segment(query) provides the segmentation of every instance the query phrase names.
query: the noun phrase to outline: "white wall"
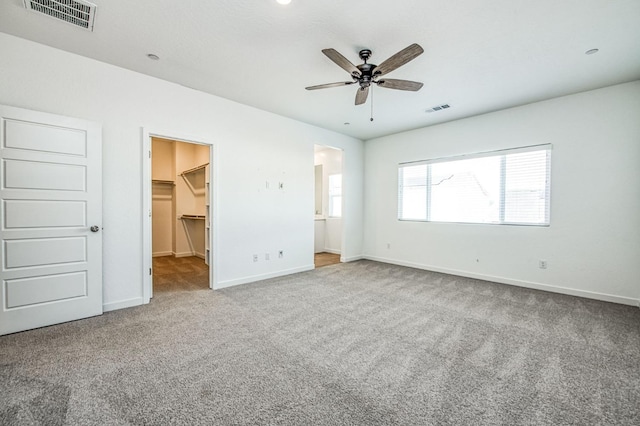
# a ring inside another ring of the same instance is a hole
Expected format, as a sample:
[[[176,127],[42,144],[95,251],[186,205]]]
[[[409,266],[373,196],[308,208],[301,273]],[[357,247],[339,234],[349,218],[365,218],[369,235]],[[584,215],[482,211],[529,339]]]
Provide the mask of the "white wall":
[[[0,103],[13,106],[86,119],[103,123],[103,228],[104,300],[106,310],[139,304],[142,300],[142,172],[142,128],[161,129],[178,134],[187,134],[216,143],[217,162],[218,250],[218,286],[226,286],[313,268],[313,144],[338,146],[346,151],[345,190],[352,194],[345,206],[344,226],[347,237],[345,255],[352,259],[362,256],[363,143],[355,139],[160,80],[0,33],[0,76]],[[284,191],[264,190],[265,180],[285,182]],[[254,263],[252,255],[272,252],[271,260]],[[277,250],[284,250],[285,258],[277,259]]]
[[[365,257],[434,270],[632,304],[637,304],[640,292],[640,81],[546,101],[367,141],[365,147],[366,180],[365,207]],[[551,181],[551,227],[541,227],[405,222],[397,221],[397,166],[402,162],[531,145],[541,143],[553,143]],[[548,260],[548,270],[538,269],[538,259]]]

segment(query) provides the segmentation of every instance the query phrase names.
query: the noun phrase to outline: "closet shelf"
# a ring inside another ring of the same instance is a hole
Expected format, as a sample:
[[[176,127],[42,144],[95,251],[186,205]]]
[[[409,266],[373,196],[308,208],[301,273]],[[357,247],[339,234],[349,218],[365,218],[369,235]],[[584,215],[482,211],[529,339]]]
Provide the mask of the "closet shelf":
[[[205,168],[209,163],[206,163],[184,171],[179,175],[183,175],[182,176],[186,174],[192,173]]]
[[[206,219],[205,215],[194,215],[184,214],[186,215],[181,215],[180,219],[201,220],[205,220]]]
[[[175,182],[172,180],[166,180],[152,179],[152,183],[157,184],[161,184],[174,185]]]

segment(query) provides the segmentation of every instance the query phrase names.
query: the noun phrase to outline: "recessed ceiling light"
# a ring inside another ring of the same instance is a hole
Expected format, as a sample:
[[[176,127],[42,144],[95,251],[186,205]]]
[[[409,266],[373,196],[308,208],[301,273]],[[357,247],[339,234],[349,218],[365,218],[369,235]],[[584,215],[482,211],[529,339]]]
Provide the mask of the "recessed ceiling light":
[[[151,54],[147,54],[147,57],[152,60],[158,60],[160,59],[158,55],[150,53]]]
[[[277,2],[278,3],[282,5],[287,5],[291,3],[291,0],[276,0]]]
[[[593,49],[588,50],[584,53],[587,55],[591,55],[596,53],[599,52],[599,49],[595,48]]]

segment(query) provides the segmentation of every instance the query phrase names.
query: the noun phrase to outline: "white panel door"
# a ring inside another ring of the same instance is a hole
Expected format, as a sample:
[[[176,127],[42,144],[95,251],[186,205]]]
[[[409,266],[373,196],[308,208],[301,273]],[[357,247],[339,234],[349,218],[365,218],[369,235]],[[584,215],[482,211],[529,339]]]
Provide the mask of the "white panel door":
[[[102,228],[101,125],[86,121],[0,105],[0,234],[1,254],[0,335],[21,331],[102,314]]]

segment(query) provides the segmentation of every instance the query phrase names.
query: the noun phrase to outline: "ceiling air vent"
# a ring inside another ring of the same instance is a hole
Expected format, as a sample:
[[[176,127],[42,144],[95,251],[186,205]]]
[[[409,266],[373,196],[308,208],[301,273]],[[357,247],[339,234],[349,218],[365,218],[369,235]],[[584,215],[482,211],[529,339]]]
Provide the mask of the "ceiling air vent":
[[[426,110],[427,113],[430,113],[440,111],[451,107],[450,106],[449,104],[443,104],[441,105],[435,106]]]
[[[95,4],[81,0],[24,0],[25,8],[41,13],[85,29],[89,31],[93,31],[94,20],[97,7]]]

